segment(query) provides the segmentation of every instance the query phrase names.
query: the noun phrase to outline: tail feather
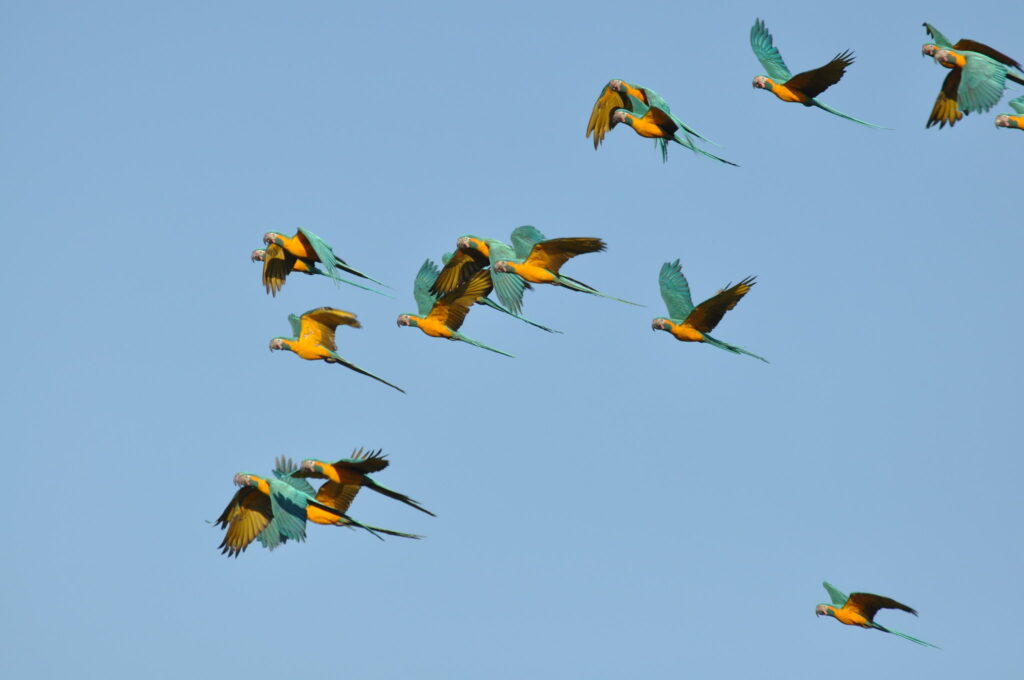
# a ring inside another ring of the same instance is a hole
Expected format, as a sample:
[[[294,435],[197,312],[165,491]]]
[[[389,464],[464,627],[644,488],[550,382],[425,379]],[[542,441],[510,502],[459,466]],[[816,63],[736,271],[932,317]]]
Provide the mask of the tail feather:
[[[1018,84],[1024,85],[1024,75],[1017,71],[1013,70],[1008,70],[1006,74],[1006,79],[1010,80]]]
[[[691,143],[688,143],[677,136],[673,136],[673,140],[683,146],[690,149],[696,153],[720,162],[737,167],[739,167],[737,164],[719,157],[704,150]],[[663,150],[665,156],[667,157],[667,149]]]
[[[338,276],[330,276],[318,268],[314,268],[311,272],[313,274],[318,274],[330,278],[335,281],[344,283],[384,296],[394,299],[394,296],[343,278]]]
[[[896,635],[921,645],[938,649],[942,649],[935,645],[894,630],[885,627],[879,624],[872,622],[873,627],[880,631]]]
[[[625,303],[630,305],[644,307],[644,305],[615,297],[602,293],[594,288],[575,279],[563,275],[559,275],[555,283],[575,291],[587,293]]]
[[[391,287],[367,275],[339,260],[335,265],[336,268],[356,276],[366,279],[386,288],[391,288]],[[339,281],[345,281],[342,279],[332,272],[331,277]]]
[[[552,329],[530,320],[515,313],[510,311],[492,300],[485,297],[478,300],[479,303],[504,313],[540,329],[552,333],[563,333],[560,331]]]
[[[373,526],[367,527],[375,532],[376,532],[392,536],[403,537],[413,539],[422,539],[424,536],[419,535],[395,531]]]
[[[891,130],[893,128],[888,128],[863,121],[843,113],[815,99],[811,99],[811,104],[823,110],[832,114],[851,121],[871,128]]]
[[[456,332],[451,335],[452,339],[462,341],[475,346],[509,357],[514,358],[514,355],[502,351],[488,346],[465,336],[460,333]]]
[[[366,486],[388,497],[404,503],[414,508],[432,516],[437,517],[434,513],[421,506],[418,502],[405,495],[390,489],[378,483],[371,479],[366,478]]]
[[[738,354],[745,354],[758,359],[766,363],[770,363],[768,360],[741,347],[729,344],[716,339],[704,332],[703,336],[706,343],[727,351]]]

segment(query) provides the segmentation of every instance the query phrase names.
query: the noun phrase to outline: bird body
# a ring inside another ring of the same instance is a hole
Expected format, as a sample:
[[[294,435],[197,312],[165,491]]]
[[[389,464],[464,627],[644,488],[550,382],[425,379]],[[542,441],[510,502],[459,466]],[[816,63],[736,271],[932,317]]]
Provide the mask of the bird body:
[[[995,118],[995,125],[998,127],[1024,129],[1024,96],[1021,96],[1009,101],[1010,106],[1019,115],[1005,114],[1001,114]]]
[[[345,282],[336,274],[335,269],[347,272],[386,287],[383,283],[357,270],[335,255],[333,249],[328,243],[312,232],[303,228],[299,228],[294,236],[289,236],[276,232],[267,232],[262,239],[268,246],[272,244],[280,247],[292,257],[309,261],[322,263],[326,269],[321,273],[338,282]]]
[[[264,249],[253,250],[251,254],[251,260],[263,262],[262,275],[262,281],[267,292],[274,296],[283,286],[287,276],[291,273],[296,272],[311,276],[319,275],[381,295],[391,297],[387,294],[369,287],[338,276],[332,277],[316,267],[315,261],[296,257],[275,243],[271,243]]]
[[[867,628],[871,628],[899,636],[924,646],[936,647],[932,644],[888,628],[874,621],[874,617],[881,608],[898,609],[917,616],[917,611],[890,598],[869,593],[851,593],[849,597],[827,582],[822,583],[830,596],[831,604],[818,604],[815,610],[816,616],[829,616],[844,624]]]
[[[291,473],[295,478],[318,478],[327,480],[321,490],[327,497],[334,496],[345,489],[350,489],[353,497],[359,488],[368,488],[376,492],[404,503],[434,517],[432,512],[424,508],[416,501],[405,495],[379,484],[368,474],[385,469],[390,462],[378,450],[369,452],[359,449],[349,458],[341,459],[332,463],[314,459],[305,459],[299,468]],[[338,507],[325,499],[321,499],[330,505]],[[320,492],[316,495],[320,499]],[[340,487],[336,489],[329,486]]]

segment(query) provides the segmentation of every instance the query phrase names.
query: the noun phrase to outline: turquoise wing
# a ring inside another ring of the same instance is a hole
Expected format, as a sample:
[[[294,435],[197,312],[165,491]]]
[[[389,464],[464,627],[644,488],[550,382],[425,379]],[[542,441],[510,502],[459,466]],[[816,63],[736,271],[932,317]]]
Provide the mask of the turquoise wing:
[[[789,80],[792,76],[788,68],[785,64],[778,50],[773,44],[773,39],[763,20],[757,19],[750,32],[750,40],[752,48],[756,56],[766,71],[767,75],[781,84]]]
[[[275,459],[275,467],[273,471],[276,478],[290,485],[297,490],[310,496],[315,496],[315,490],[311,484],[304,478],[293,477],[292,475],[299,469],[293,460],[284,456],[281,456]]]
[[[963,68],[961,81],[958,91],[958,105],[961,110],[969,112],[982,112],[987,111],[997,104],[1001,98],[1005,89],[1006,66],[984,55],[974,52],[963,52],[966,59],[966,64]]]
[[[439,272],[438,266],[428,258],[423,264],[418,272],[415,280],[413,293],[416,301],[419,316],[425,316],[429,314],[436,300],[436,296],[431,293],[430,290],[438,276]]]
[[[528,258],[533,246],[537,243],[547,240],[547,237],[534,227],[529,225],[525,225],[516,228],[511,235],[512,245],[514,249],[516,257],[521,260]]]
[[[1021,96],[1009,101],[1008,104],[1020,115],[1024,115],[1024,96]]]
[[[685,320],[694,309],[687,280],[681,271],[680,259],[673,262],[667,262],[662,265],[659,275],[659,284],[662,297],[668,309],[668,316],[673,319]]]
[[[516,254],[511,246],[495,239],[487,239],[490,263],[492,267],[492,281],[494,285],[494,289],[504,307],[517,314],[522,311],[522,299],[526,281],[514,273],[497,272],[493,271],[493,266],[496,262],[506,260],[517,261]]]
[[[299,338],[301,331],[301,319],[298,315],[294,314],[290,314],[288,318],[292,328],[292,338],[295,339]]]
[[[922,24],[925,27],[928,34],[934,40],[936,45],[943,48],[952,48],[953,43],[937,29],[926,22]]]
[[[276,524],[280,535],[285,539],[304,541],[306,534],[305,530],[306,510],[309,497],[288,483],[278,479],[268,479],[273,519],[271,525]]]
[[[847,602],[848,596],[837,589],[827,582],[823,582],[822,584],[829,594],[833,605],[841,607]]]
[[[330,245],[314,233],[301,227],[297,231],[304,236],[310,243],[319,260],[324,266],[325,271],[323,273],[330,278],[336,280],[340,280],[335,271],[339,262]]]

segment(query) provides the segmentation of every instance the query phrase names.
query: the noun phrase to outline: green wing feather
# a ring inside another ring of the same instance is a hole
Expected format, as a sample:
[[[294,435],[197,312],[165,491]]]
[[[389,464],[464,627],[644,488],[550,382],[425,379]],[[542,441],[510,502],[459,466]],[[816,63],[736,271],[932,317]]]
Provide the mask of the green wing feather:
[[[439,272],[438,266],[428,258],[421,267],[416,276],[413,293],[417,304],[418,312],[418,316],[425,316],[429,314],[436,300],[436,296],[431,293],[430,290],[438,276]]]
[[[289,314],[288,319],[292,328],[292,339],[298,339],[301,333],[301,319],[298,315],[294,314]]]
[[[681,270],[680,259],[673,262],[667,262],[662,265],[659,275],[659,284],[662,297],[667,307],[669,317],[682,321],[688,317],[694,308],[688,283]]]
[[[277,479],[267,479],[270,490],[270,499],[273,518],[266,528],[257,538],[263,546],[271,550],[290,540],[305,541],[305,517],[306,499],[305,495],[286,483]]]
[[[790,79],[792,75],[782,58],[778,50],[773,44],[773,39],[763,20],[757,19],[750,32],[750,40],[753,51],[765,70],[768,76],[781,84]]]
[[[822,585],[829,594],[832,604],[841,608],[847,602],[848,596],[837,589],[829,583],[823,581]]]
[[[926,29],[928,35],[932,37],[932,38],[937,46],[945,48],[952,48],[953,43],[936,28],[926,22],[922,24]]]
[[[306,479],[293,476],[299,469],[292,459],[284,456],[279,456],[275,461],[275,467],[273,471],[277,479],[290,485],[297,490],[310,496],[315,496],[315,490],[312,486]]]
[[[334,255],[332,247],[317,235],[310,231],[300,227],[297,231],[304,236],[310,243],[319,260],[326,267],[322,274],[336,281],[341,281],[335,272],[339,262],[338,258]]]
[[[1008,102],[1009,106],[1013,108],[1017,113],[1017,114],[1024,115],[1024,95],[1011,100]]]
[[[511,235],[511,241],[517,258],[524,261],[529,255],[534,245],[539,242],[547,240],[547,237],[534,227],[529,225],[526,225],[515,228]]]
[[[963,52],[966,60],[958,92],[958,105],[961,110],[969,112],[982,112],[987,111],[997,104],[1005,91],[1006,66],[984,55],[974,52]]]
[[[517,314],[522,311],[522,299],[526,281],[516,274],[509,272],[493,272],[493,265],[497,262],[506,260],[519,261],[512,247],[499,240],[493,239],[489,239],[485,241],[488,246],[494,289],[504,307]]]

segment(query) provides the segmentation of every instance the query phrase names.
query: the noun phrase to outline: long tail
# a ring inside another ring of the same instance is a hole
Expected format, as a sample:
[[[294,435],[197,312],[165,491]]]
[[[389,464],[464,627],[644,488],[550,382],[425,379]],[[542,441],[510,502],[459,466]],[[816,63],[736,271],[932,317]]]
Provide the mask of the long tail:
[[[873,627],[883,632],[893,634],[911,641],[918,644],[938,649],[942,649],[940,647],[897,631],[887,628],[876,623],[872,622]]]
[[[368,530],[369,530],[375,534],[382,534],[413,539],[422,539],[423,536],[414,534],[406,533],[390,530],[368,525],[358,525]],[[348,526],[349,523],[343,521],[338,523],[342,526]],[[382,537],[378,536],[382,541]]]
[[[738,354],[745,354],[758,359],[766,363],[770,363],[768,360],[741,347],[729,344],[718,340],[705,333],[703,335],[705,342],[721,349]]]
[[[708,143],[720,148],[724,148],[720,144],[703,136],[687,125],[683,124],[681,127],[687,139],[692,142],[692,140],[689,135],[692,135]]]
[[[405,495],[390,489],[382,485],[367,477],[365,480],[364,485],[388,497],[402,502],[420,511],[432,516],[437,517],[434,513],[421,506],[418,502]]]
[[[682,139],[681,140],[677,134],[672,140],[685,147],[690,149],[695,152],[709,158],[735,167],[739,167],[738,164],[732,162],[705,151],[693,144]],[[663,159],[667,159],[667,140],[663,149]]]
[[[345,283],[356,287],[365,290],[388,297],[395,300],[394,296],[343,278],[336,276],[330,276],[318,268],[314,268],[311,273],[325,276],[335,281]]]
[[[809,103],[829,113],[862,125],[877,129],[883,129],[890,130],[893,129],[869,123],[855,118],[839,111],[815,99],[811,99]]]
[[[1010,80],[1018,84],[1024,85],[1024,75],[1017,71],[1016,70],[1008,69],[1006,75],[1006,79]]]
[[[491,347],[467,337],[458,332],[454,332],[451,337],[452,339],[462,341],[467,343],[505,356],[514,358],[514,355],[502,351]]]
[[[391,287],[355,269],[339,259],[335,265],[336,268],[356,276],[366,279],[386,288],[391,288]],[[330,277],[340,281],[345,281],[335,274]]]
[[[563,333],[560,331],[552,329],[530,320],[508,310],[494,301],[485,297],[479,299],[478,302],[493,309],[497,310],[538,328],[551,333]]]
[[[605,294],[582,282],[563,275],[559,275],[554,283],[570,289],[603,297],[635,306],[644,307],[644,305],[615,297]]]
[[[374,379],[403,393],[406,393],[403,389],[367,371],[341,357],[335,353],[331,353],[335,363],[338,363],[354,371]]]
[[[390,532],[366,525],[343,513],[339,513],[338,524],[344,526],[357,526],[369,532],[379,539],[383,541],[383,537],[379,535],[379,532],[390,533]]]

